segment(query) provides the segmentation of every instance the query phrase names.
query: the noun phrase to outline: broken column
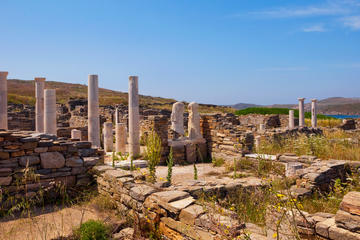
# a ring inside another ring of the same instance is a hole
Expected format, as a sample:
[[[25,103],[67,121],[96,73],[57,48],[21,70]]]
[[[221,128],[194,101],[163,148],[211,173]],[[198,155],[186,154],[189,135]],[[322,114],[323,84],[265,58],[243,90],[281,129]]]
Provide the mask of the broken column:
[[[47,134],[51,134],[56,135],[57,133],[56,111],[56,90],[54,89],[45,89],[44,94],[44,132]]]
[[[120,122],[119,119],[119,110],[117,107],[115,110],[115,125]]]
[[[140,144],[139,139],[140,141],[139,120],[139,106],[138,85],[138,77],[136,76],[130,76],[129,79],[129,88],[128,95],[129,99],[128,101],[129,123],[129,156],[131,157],[138,156],[140,153]]]
[[[113,130],[112,126],[113,126],[111,122],[105,122],[104,125],[103,129],[104,143],[104,148],[105,152],[112,152],[113,150]]]
[[[76,140],[80,140],[81,142],[82,138],[82,134],[80,130],[74,129],[71,131],[71,139]]]
[[[294,110],[289,110],[289,130],[290,130],[294,129],[295,125],[294,118]]]
[[[93,147],[98,148],[100,147],[100,128],[99,109],[99,105],[98,84],[98,76],[96,75],[89,75],[88,80],[88,141],[91,142]]]
[[[305,98],[298,98],[299,104],[299,127],[304,127],[305,125],[305,117],[304,106],[304,102]]]
[[[264,132],[265,130],[265,124],[260,124],[259,127],[259,131]]]
[[[47,79],[40,77],[36,77],[35,80],[35,95],[36,99],[35,112],[35,131],[41,133],[45,132],[44,131],[44,90],[45,80]]]
[[[255,139],[255,149],[258,150],[259,150],[261,142],[261,136],[256,136]]]
[[[313,128],[317,128],[317,99],[312,99],[311,102],[312,100],[311,107],[311,123]]]
[[[0,72],[0,129],[4,129],[6,130],[8,129],[8,125],[7,102],[7,78],[8,72]]]
[[[126,152],[126,142],[127,138],[126,125],[123,123],[118,123],[117,122],[115,131],[116,139],[116,151],[117,153],[120,152],[123,154]]]

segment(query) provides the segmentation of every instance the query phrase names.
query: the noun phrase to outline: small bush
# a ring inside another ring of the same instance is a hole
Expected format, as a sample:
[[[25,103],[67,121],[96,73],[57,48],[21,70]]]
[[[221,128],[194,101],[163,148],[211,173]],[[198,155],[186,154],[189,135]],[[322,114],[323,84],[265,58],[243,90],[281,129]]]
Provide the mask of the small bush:
[[[156,180],[156,167],[159,163],[161,158],[161,140],[157,133],[153,130],[152,131],[147,137],[146,144],[146,157],[148,161],[149,177],[150,182],[155,182]]]
[[[212,159],[212,163],[214,167],[218,167],[222,166],[225,162],[226,161],[222,158],[215,158],[215,157]]]
[[[103,223],[100,221],[90,220],[80,225],[82,226],[80,226],[76,231],[75,229],[75,239],[82,240],[105,240],[109,239],[110,231],[109,227],[108,227]]]

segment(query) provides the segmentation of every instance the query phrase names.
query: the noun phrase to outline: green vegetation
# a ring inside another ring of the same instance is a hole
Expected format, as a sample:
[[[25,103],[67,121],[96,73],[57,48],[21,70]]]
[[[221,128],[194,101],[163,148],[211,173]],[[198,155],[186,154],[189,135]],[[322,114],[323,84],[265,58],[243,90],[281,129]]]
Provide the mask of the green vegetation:
[[[193,166],[194,172],[194,180],[198,180],[198,172],[196,164],[194,162]]]
[[[212,164],[214,167],[218,167],[222,166],[225,162],[226,161],[222,158],[217,158],[213,157],[212,160]]]
[[[78,229],[74,231],[75,235],[75,238],[79,240],[106,240],[110,238],[110,228],[100,221],[90,220],[80,225]]]
[[[172,147],[170,147],[170,151],[167,162],[168,171],[167,176],[167,180],[171,185],[172,177],[172,169],[174,164],[173,159],[173,151]]]
[[[239,110],[235,111],[235,114],[238,115],[258,114],[264,115],[269,114],[289,115],[289,110],[291,110],[292,109],[282,108],[273,108],[255,107],[251,107],[253,108],[248,108],[241,110]],[[319,114],[317,115],[318,119],[333,119],[333,117],[326,116],[321,114]],[[299,117],[299,110],[294,109],[294,115],[295,117]],[[305,118],[311,118],[311,113],[309,112],[305,112]]]
[[[146,143],[146,152],[145,154],[148,161],[149,177],[149,181],[151,182],[155,182],[156,180],[156,167],[159,163],[161,158],[161,140],[157,133],[153,130],[152,130],[150,134],[147,136]]]

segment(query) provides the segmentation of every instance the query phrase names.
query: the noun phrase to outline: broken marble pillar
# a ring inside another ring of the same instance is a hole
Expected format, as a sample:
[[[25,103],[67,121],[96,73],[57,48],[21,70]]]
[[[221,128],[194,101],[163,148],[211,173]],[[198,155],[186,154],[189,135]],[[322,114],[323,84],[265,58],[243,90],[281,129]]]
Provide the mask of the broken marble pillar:
[[[82,139],[82,135],[81,131],[76,129],[72,129],[71,134],[71,139],[76,140],[77,140],[81,141]]]
[[[176,139],[180,138],[184,136],[184,104],[181,102],[177,102],[173,104],[171,116],[171,130],[173,131],[174,135],[174,139]]]
[[[311,107],[311,123],[313,128],[317,128],[317,99],[312,99],[311,102],[312,100]]]
[[[7,99],[7,78],[8,72],[0,72],[0,129],[8,130],[8,123],[7,104],[8,106]]]
[[[117,122],[115,131],[116,139],[116,150],[117,154],[119,151],[122,155],[123,154],[126,152],[126,146],[127,136],[126,125],[123,123],[118,123]]]
[[[35,95],[36,99],[35,112],[35,131],[39,133],[43,133],[44,131],[44,92],[45,80],[47,79],[40,77],[36,77],[35,80]]]
[[[129,79],[129,88],[128,95],[129,99],[128,101],[129,123],[129,157],[135,157],[139,155],[140,153],[140,136],[139,115],[139,105],[138,84],[138,77],[136,76],[130,76]]]
[[[91,142],[93,147],[98,148],[100,147],[100,128],[99,109],[99,105],[98,84],[98,76],[96,75],[89,75],[88,80],[88,138],[89,142]]]
[[[104,146],[104,151],[107,152],[112,152],[113,150],[113,126],[111,122],[105,122],[103,128]]]
[[[289,130],[290,130],[294,129],[295,125],[294,114],[294,110],[289,110]]]
[[[44,94],[44,133],[56,135],[57,133],[57,122],[56,115],[57,111],[56,106],[56,90],[54,89],[45,89]]]
[[[189,114],[188,125],[189,139],[202,139],[202,137],[200,127],[200,115],[198,112],[198,104],[194,102],[193,102],[188,105]]]
[[[265,124],[260,124],[259,126],[259,130],[262,132],[266,131],[265,130]]]
[[[299,127],[304,127],[305,125],[305,117],[304,102],[305,98],[298,98],[299,104]]]

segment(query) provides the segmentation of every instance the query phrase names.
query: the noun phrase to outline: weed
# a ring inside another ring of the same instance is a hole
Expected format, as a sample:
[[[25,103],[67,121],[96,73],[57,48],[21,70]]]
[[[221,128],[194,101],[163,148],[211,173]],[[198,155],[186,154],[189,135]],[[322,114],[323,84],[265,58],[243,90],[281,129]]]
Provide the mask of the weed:
[[[149,181],[151,182],[155,182],[156,180],[156,167],[159,163],[161,158],[161,139],[153,129],[150,134],[147,136],[146,147],[146,157],[148,161],[149,177]]]
[[[194,180],[198,180],[198,171],[195,163],[193,164],[194,172]]]
[[[168,171],[167,176],[167,180],[171,185],[172,175],[172,168],[174,164],[173,161],[173,151],[172,147],[170,147],[170,151],[167,162]]]
[[[222,166],[225,162],[226,161],[222,158],[217,158],[213,157],[212,160],[212,164],[214,167],[218,167]]]
[[[80,225],[82,226],[79,227],[79,228],[74,231],[74,232],[76,239],[83,240],[105,240],[109,239],[110,235],[110,228],[107,226],[102,222],[100,221],[90,220]]]

